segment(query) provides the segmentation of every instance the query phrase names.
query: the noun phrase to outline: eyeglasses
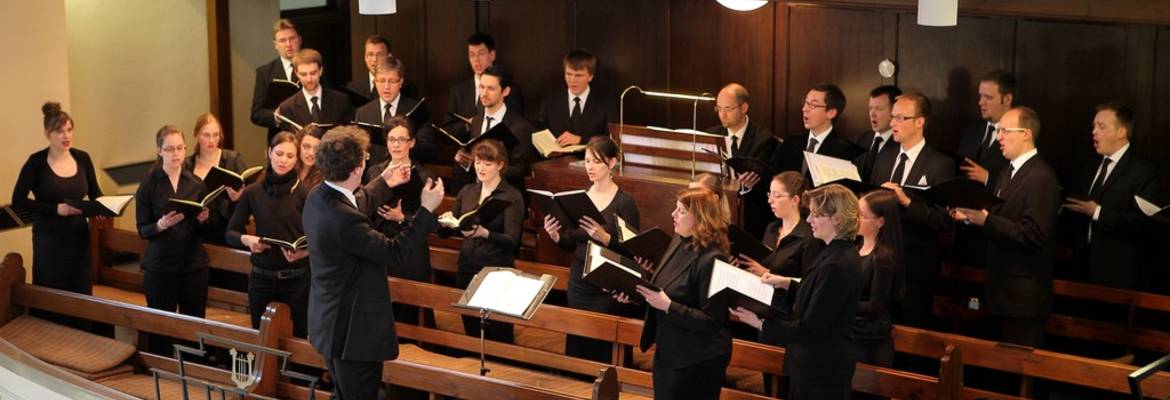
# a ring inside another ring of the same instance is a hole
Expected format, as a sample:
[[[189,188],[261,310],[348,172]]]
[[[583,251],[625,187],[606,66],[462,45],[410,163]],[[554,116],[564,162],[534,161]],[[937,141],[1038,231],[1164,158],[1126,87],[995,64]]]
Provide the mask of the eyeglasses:
[[[730,112],[737,109],[741,107],[742,103],[738,105],[730,106],[720,106],[718,105],[714,106],[714,110],[716,113],[725,112]]]
[[[823,108],[827,108],[827,105],[821,104],[815,104],[810,102],[806,100],[802,104],[802,108],[806,108],[814,110]]]
[[[405,137],[395,137],[393,138],[389,138],[388,137],[387,142],[391,144],[404,144],[409,142],[413,140],[413,138]]]
[[[768,193],[767,191],[767,196],[772,199],[779,199],[787,197],[791,197],[793,196],[789,194],[785,194],[781,192],[777,192],[769,191]]]
[[[902,115],[892,115],[892,120],[900,123],[903,122],[921,117],[921,115],[904,116]]]
[[[187,148],[186,145],[178,145],[180,146],[168,147],[164,147],[163,146],[162,151],[168,153],[180,152],[181,153],[185,152]]]
[[[1028,130],[1025,128],[1014,128],[1000,127],[995,131],[1000,135],[1005,135],[1006,133],[1013,132],[1023,132]]]
[[[395,80],[385,79],[375,79],[375,83],[377,84],[384,85],[388,84],[393,85],[398,85],[403,83],[402,79]]]

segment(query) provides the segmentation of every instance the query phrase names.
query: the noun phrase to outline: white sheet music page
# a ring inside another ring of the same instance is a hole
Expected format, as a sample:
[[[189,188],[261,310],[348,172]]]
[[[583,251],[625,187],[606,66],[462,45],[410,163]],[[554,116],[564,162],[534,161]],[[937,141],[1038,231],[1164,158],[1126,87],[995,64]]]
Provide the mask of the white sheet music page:
[[[835,181],[841,179],[850,179],[856,181],[861,181],[857,168],[851,161],[847,160],[813,153],[804,151],[805,158],[814,186],[819,186],[825,183]]]
[[[709,287],[708,298],[725,288],[729,288],[770,306],[775,289],[772,286],[761,281],[760,277],[720,260],[715,260]]]
[[[543,286],[543,281],[519,275],[507,270],[489,272],[480,283],[475,293],[466,305],[486,309],[512,315],[523,315],[532,301],[539,293]]]

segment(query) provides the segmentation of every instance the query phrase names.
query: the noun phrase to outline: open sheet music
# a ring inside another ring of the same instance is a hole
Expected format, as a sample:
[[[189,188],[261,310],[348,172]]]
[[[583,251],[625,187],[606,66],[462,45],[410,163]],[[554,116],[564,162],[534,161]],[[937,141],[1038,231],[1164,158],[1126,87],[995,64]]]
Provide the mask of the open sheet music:
[[[464,295],[456,305],[465,308],[482,309],[519,318],[528,319],[534,313],[536,308],[543,300],[557,278],[550,275],[540,275],[528,274],[512,268],[488,267],[480,271],[473,280]]]
[[[649,281],[649,274],[644,272],[633,261],[590,241],[584,268],[584,280],[604,289],[622,292],[634,299],[642,299],[634,287],[639,285],[654,290],[660,290]]]
[[[813,186],[820,186],[823,184],[841,179],[849,179],[855,181],[862,181],[856,166],[849,160],[842,159],[809,152],[804,152],[806,164],[813,182]]]
[[[127,205],[134,199],[134,195],[110,195],[102,196],[93,200],[66,200],[65,202],[70,205],[83,211],[85,214],[115,217],[122,215]]]
[[[740,269],[724,261],[716,260],[713,268],[708,291],[708,296],[713,303],[728,307],[742,307],[751,311],[762,317],[775,317],[779,314],[771,308],[771,304],[775,289],[769,284],[763,282],[760,277],[745,270]]]

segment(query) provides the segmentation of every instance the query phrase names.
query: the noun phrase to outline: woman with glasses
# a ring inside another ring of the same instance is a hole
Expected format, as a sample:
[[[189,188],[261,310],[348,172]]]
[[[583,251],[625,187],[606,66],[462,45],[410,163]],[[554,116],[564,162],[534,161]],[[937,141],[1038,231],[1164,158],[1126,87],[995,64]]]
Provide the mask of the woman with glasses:
[[[761,330],[774,327],[787,351],[783,368],[789,379],[788,399],[848,399],[857,356],[851,337],[851,332],[857,312],[861,286],[861,259],[853,242],[859,229],[860,215],[857,196],[841,185],[833,184],[806,193],[810,214],[807,220],[815,237],[827,245],[812,263],[797,292],[792,319],[764,321],[752,312],[738,306],[730,313],[742,322]],[[778,288],[788,288],[793,279],[768,273],[760,279]]]
[[[429,179],[436,180],[436,175],[416,160],[411,158],[411,152],[416,144],[414,131],[405,117],[392,117],[387,121],[386,148],[389,158],[370,166],[365,173],[363,182],[367,183],[374,179],[379,179],[384,170],[390,165],[411,164],[411,180],[421,185]],[[421,205],[419,196],[406,196],[396,200],[393,204],[369,205],[374,214],[371,219],[375,227],[387,237],[394,237],[409,230],[413,217]],[[403,248],[399,262],[387,266],[387,272],[389,276],[425,282],[430,282],[431,268],[429,245],[424,241],[414,248]],[[397,321],[418,324],[419,307],[394,303],[394,314]]]
[[[201,230],[210,215],[206,207],[194,218],[188,218],[183,214],[168,207],[168,201],[173,198],[200,201],[207,192],[202,181],[182,165],[187,147],[181,129],[172,125],[165,125],[156,134],[157,158],[155,166],[142,180],[135,196],[137,228],[140,237],[149,241],[141,263],[144,270],[143,285],[148,307],[203,318],[205,315],[208,280],[208,258],[202,246]]]

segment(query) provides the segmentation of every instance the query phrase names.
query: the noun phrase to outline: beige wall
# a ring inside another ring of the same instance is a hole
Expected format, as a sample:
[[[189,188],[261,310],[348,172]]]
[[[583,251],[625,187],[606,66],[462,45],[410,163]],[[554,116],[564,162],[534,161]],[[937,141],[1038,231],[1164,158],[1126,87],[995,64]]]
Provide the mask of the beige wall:
[[[0,114],[5,122],[6,146],[0,146],[0,193],[3,197],[0,203],[8,203],[19,171],[28,155],[47,146],[43,133],[40,105],[47,100],[59,101],[68,111],[72,103],[70,100],[64,5],[61,0],[39,1],[5,1],[0,7],[0,39],[0,51],[4,54],[18,54],[20,62],[4,63],[4,73],[0,75],[0,84],[8,95],[0,96]],[[25,228],[0,233],[0,253],[18,252],[25,256],[26,265],[31,263],[31,229]],[[78,134],[77,147],[85,148],[94,144],[93,138]]]
[[[229,8],[233,114],[232,130],[236,149],[242,152],[248,166],[260,165],[266,161],[264,157],[266,146],[265,141],[267,133],[266,129],[255,126],[250,121],[250,109],[255,81],[255,69],[260,66],[269,62],[276,57],[272,42],[271,25],[279,17],[278,0],[250,0],[248,1],[232,1]]]

